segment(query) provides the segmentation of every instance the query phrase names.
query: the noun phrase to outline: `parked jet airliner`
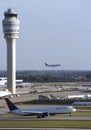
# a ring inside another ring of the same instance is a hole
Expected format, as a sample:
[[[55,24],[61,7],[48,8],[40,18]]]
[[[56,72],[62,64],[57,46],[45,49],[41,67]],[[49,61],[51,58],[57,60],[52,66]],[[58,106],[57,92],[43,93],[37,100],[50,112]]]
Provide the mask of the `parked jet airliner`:
[[[76,109],[72,106],[51,106],[47,107],[33,108],[19,108],[12,103],[8,98],[5,98],[5,100],[7,104],[10,111],[9,112],[9,113],[25,116],[37,116],[37,118],[40,118],[45,117],[49,115],[62,114],[70,114],[71,117],[71,113],[76,111]]]
[[[0,91],[0,99],[7,97],[5,98],[7,98],[15,96],[19,96],[19,94],[13,94],[9,91],[8,90],[7,88],[5,91]]]
[[[63,99],[91,99],[91,94],[85,94],[81,95],[68,95],[63,97]]]
[[[46,66],[51,67],[57,67],[62,65],[59,64],[54,64],[48,65],[50,64],[45,63]]]

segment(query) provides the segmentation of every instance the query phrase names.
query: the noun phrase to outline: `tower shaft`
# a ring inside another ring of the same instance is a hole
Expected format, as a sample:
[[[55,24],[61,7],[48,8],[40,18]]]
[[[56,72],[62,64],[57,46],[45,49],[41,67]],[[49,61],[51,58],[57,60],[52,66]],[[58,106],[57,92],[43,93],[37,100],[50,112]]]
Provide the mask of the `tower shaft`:
[[[8,39],[6,40],[7,44],[7,82],[8,80],[7,84],[9,91],[11,91],[14,95],[16,92],[16,39]]]

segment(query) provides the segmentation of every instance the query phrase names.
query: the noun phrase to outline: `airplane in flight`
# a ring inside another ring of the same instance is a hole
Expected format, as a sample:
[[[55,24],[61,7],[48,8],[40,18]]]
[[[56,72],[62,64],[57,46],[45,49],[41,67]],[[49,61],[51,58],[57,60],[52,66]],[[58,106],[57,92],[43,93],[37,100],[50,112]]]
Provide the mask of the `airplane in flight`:
[[[45,66],[52,67],[57,67],[62,65],[60,64],[54,64],[48,65],[50,64],[45,63]]]
[[[56,106],[42,107],[38,108],[40,107],[36,108],[19,108],[12,102],[7,98],[4,98],[10,111],[8,112],[10,113],[23,116],[37,116],[37,118],[43,118],[49,115],[62,114],[70,114],[71,117],[71,113],[75,112],[77,110],[72,106]]]

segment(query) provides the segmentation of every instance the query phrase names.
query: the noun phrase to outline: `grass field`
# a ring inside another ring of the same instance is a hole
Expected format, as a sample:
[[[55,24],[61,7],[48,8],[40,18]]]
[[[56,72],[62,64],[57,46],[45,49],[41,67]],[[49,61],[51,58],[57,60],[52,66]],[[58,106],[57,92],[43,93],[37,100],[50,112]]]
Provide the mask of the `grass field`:
[[[44,120],[38,120],[40,121],[36,120],[35,121],[33,120],[28,120],[24,121],[23,119],[23,121],[19,120],[18,122],[18,120],[16,121],[12,120],[14,121],[10,120],[12,121],[0,121],[0,128],[6,128],[4,127],[8,128],[6,127],[11,128],[27,128],[31,127],[36,128],[42,128],[40,127],[47,128],[84,128],[85,129],[86,128],[91,129],[91,121],[86,121],[88,120],[83,121],[79,120],[61,120],[63,121],[59,120],[55,120],[51,121],[50,120],[46,120],[42,121]]]
[[[73,113],[72,112],[72,116],[91,116],[91,111],[77,111]]]

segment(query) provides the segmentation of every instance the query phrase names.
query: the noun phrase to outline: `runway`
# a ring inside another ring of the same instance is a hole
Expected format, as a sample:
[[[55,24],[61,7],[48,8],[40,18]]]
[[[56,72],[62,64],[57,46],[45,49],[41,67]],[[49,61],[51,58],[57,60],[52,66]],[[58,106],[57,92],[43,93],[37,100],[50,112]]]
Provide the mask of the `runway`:
[[[75,128],[77,129],[71,128],[0,128],[2,130],[90,130],[88,129],[79,129]]]
[[[9,114],[5,113],[7,114],[1,114],[0,116],[0,120],[91,120],[91,116],[73,116],[69,117],[68,115],[66,116],[67,115],[63,116],[64,115],[60,116],[59,115],[44,117],[46,118],[36,118],[36,116],[22,116]]]

